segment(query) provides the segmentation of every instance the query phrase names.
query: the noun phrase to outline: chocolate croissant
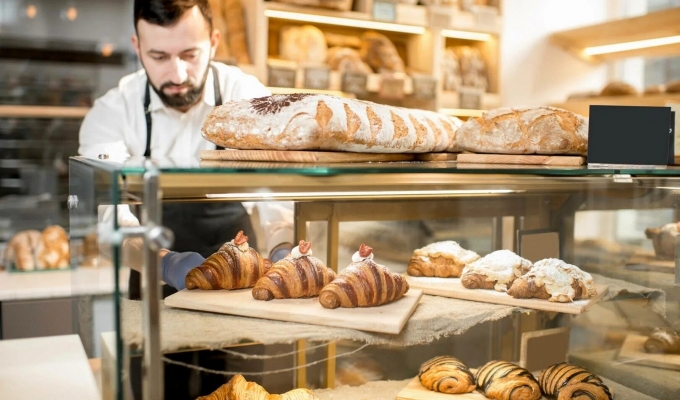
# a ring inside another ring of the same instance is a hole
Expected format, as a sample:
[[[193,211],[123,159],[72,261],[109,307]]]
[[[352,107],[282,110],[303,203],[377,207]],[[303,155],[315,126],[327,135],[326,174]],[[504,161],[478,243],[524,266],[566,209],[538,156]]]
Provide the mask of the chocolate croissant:
[[[496,400],[538,400],[541,396],[541,390],[538,383],[532,374],[527,370],[509,362],[501,361],[491,361],[479,368],[475,376],[478,389],[483,392],[486,397]]]
[[[252,291],[253,298],[260,300],[314,297],[319,295],[323,287],[337,277],[334,271],[324,266],[320,259],[312,256],[311,242],[300,241],[299,246],[294,247],[290,255],[274,264],[256,283]]]
[[[460,394],[472,392],[476,388],[474,376],[466,366],[456,358],[445,356],[440,356],[429,360],[422,364],[418,374],[421,384],[429,390],[449,394]]]
[[[334,280],[323,288],[319,296],[319,301],[323,307],[333,309],[339,307],[351,308],[356,307],[370,307],[382,305],[396,300],[402,297],[409,289],[408,283],[403,276],[392,272],[387,268],[374,262],[371,248],[362,244],[359,251],[352,256],[353,261],[347,268],[340,272]]]
[[[612,400],[613,397],[609,389],[602,381],[599,377],[584,368],[563,362],[551,366],[542,371],[539,378],[539,384],[544,394],[549,397],[559,400],[575,400],[579,399],[600,400]]]
[[[195,400],[234,400],[239,399],[262,400],[320,400],[312,392],[307,389],[300,388],[292,390],[280,395],[274,394],[270,394],[261,386],[254,382],[248,382],[242,375],[238,374],[233,377],[230,381],[221,386],[209,395],[199,397]]]
[[[672,330],[660,328],[655,328],[644,344],[645,351],[651,353],[680,354],[680,335]]]
[[[236,289],[253,287],[259,278],[267,272],[271,266],[271,261],[261,257],[255,249],[248,246],[248,238],[240,230],[235,239],[225,244],[215,253],[210,256],[199,266],[190,270],[185,280],[186,289],[216,290],[223,289]]]

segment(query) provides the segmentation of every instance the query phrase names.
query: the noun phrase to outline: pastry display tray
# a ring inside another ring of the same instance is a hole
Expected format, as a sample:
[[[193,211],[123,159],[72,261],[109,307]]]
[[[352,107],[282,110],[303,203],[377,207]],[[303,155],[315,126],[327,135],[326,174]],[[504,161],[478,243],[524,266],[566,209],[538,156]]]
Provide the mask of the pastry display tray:
[[[648,337],[636,334],[627,335],[621,348],[618,354],[617,360],[624,363],[638,364],[667,369],[680,370],[680,354],[657,354],[645,352],[644,344]]]
[[[421,289],[425,294],[475,301],[521,307],[538,310],[575,314],[579,314],[584,312],[590,307],[598,302],[608,292],[608,286],[595,284],[598,295],[588,299],[579,300],[569,303],[559,303],[541,299],[520,299],[514,298],[506,293],[493,290],[475,289],[468,289],[463,287],[459,278],[416,277],[404,275],[409,283],[411,288]]]
[[[515,164],[538,165],[565,166],[582,166],[585,162],[585,157],[579,156],[567,156],[557,155],[553,156],[541,155],[521,155],[499,154],[472,154],[465,153],[458,155],[457,160],[460,163],[489,164]]]
[[[417,289],[411,289],[400,299],[388,304],[376,307],[364,307],[327,309],[321,306],[317,297],[304,299],[276,299],[268,301],[256,300],[252,297],[251,289],[229,290],[189,290],[185,289],[168,297],[164,301],[166,306],[192,310],[235,315],[241,316],[337,327],[398,335],[416,308],[423,292]]]

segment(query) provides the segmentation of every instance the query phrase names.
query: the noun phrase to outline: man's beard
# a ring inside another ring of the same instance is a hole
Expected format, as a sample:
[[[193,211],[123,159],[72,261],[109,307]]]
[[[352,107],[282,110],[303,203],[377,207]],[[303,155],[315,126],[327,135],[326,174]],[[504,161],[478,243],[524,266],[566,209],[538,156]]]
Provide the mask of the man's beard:
[[[156,88],[152,82],[151,86],[156,93],[166,106],[179,109],[187,108],[195,104],[201,98],[208,75],[209,68],[207,67],[205,73],[199,86],[195,86],[189,79],[186,81],[178,85],[168,82],[163,83],[160,88]],[[188,88],[187,92],[170,95],[165,94],[163,90],[170,87],[181,87],[183,86],[189,87]]]

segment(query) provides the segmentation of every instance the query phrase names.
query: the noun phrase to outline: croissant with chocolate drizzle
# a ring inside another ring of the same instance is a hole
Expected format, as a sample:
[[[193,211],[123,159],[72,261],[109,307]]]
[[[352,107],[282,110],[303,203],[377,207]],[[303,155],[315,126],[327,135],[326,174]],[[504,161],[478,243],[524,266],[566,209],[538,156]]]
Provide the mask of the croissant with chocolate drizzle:
[[[478,389],[483,392],[486,397],[496,400],[538,400],[541,396],[541,391],[539,384],[531,373],[527,370],[509,362],[503,361],[491,361],[478,369],[475,376]]]
[[[332,309],[339,307],[351,308],[356,307],[370,307],[382,305],[396,300],[402,297],[409,289],[408,283],[402,275],[391,272],[388,268],[373,261],[372,248],[362,243],[358,252],[353,255],[351,264],[337,275],[333,281],[324,287],[319,296],[319,301],[323,307]]]
[[[233,240],[224,244],[218,251],[210,256],[200,265],[192,269],[187,275],[185,282],[187,289],[217,290],[222,289],[236,289],[253,287],[259,278],[267,272],[271,266],[271,260],[261,257],[257,251],[248,245],[248,238],[240,230]]]
[[[551,366],[542,371],[539,378],[539,382],[541,389],[546,396],[552,399],[561,400],[613,400],[612,394],[608,387],[604,384],[600,378],[591,372],[581,367],[562,362]]]

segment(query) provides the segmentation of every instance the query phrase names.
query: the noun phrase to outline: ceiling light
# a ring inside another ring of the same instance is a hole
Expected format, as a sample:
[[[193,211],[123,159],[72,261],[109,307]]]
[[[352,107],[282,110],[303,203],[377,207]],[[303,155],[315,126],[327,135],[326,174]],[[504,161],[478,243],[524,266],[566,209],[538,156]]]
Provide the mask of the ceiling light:
[[[583,52],[586,56],[590,56],[610,53],[627,51],[674,44],[680,43],[680,35],[675,36],[651,39],[614,44],[588,47],[583,50]]]
[[[417,34],[421,34],[425,33],[425,28],[420,26],[408,25],[392,23],[374,21],[331,16],[301,13],[276,10],[266,10],[264,15],[270,18],[282,19],[313,23],[318,23],[351,27],[389,31]]]
[[[448,38],[463,39],[467,40],[482,41],[489,41],[492,39],[492,35],[487,33],[475,32],[464,31],[445,29],[441,31],[441,35]]]
[[[26,7],[26,15],[29,19],[33,19],[37,14],[37,8],[36,6],[31,4]]]

